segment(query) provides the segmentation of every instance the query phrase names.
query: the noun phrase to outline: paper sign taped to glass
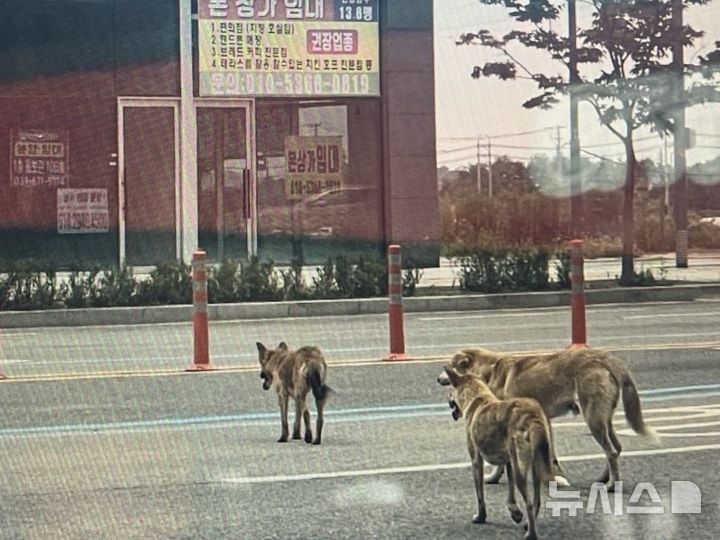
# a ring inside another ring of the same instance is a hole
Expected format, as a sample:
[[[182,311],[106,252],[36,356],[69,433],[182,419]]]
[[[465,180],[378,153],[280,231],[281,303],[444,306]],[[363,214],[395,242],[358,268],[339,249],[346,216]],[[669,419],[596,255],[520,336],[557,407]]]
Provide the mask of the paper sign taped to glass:
[[[286,198],[291,199],[302,199],[306,197],[342,187],[343,181],[343,141],[341,136],[286,136],[285,141],[286,181]]]

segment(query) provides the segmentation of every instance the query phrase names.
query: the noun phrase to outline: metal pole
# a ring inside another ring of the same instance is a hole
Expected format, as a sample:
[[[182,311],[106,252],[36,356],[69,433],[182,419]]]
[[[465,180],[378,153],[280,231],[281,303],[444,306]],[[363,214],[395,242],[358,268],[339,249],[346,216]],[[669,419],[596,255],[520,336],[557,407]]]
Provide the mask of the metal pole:
[[[687,136],[685,126],[684,84],[684,71],[683,44],[681,38],[683,23],[683,0],[672,0],[672,25],[674,33],[677,37],[672,48],[674,75],[675,95],[678,106],[674,115],[674,134],[673,138],[674,154],[674,169],[675,191],[674,216],[676,227],[676,268],[688,268],[688,226],[687,219],[688,201],[686,169],[686,160]]]
[[[571,295],[572,327],[572,338],[571,347],[578,348],[586,347],[586,318],[585,307],[584,274],[583,241],[579,239],[575,239],[570,242],[571,248],[571,280],[572,284]]]
[[[487,146],[488,150],[488,176],[489,194],[489,198],[492,199],[493,195],[493,183],[492,160],[492,154],[491,141],[490,137],[486,137],[488,138],[488,142]]]
[[[582,203],[582,186],[579,172],[580,166],[580,153],[578,99],[575,93],[575,86],[581,83],[578,73],[577,64],[578,64],[577,43],[576,0],[568,0],[568,25],[569,47],[570,117],[570,159],[571,209],[571,235],[580,234],[583,228],[582,220],[583,216]]]

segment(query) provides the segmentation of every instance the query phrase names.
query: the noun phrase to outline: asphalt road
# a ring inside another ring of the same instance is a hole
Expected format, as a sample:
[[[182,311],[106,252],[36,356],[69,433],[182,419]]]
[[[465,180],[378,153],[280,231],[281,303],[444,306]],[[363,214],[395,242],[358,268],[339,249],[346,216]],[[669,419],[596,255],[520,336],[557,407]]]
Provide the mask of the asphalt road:
[[[511,521],[505,507],[506,484],[487,487],[488,524],[472,525],[473,489],[461,424],[452,422],[446,404],[447,391],[434,383],[442,362],[433,358],[410,363],[377,363],[387,340],[384,320],[376,316],[214,324],[213,361],[225,368],[213,373],[183,374],[189,359],[188,325],[78,329],[42,329],[2,333],[3,369],[11,378],[0,383],[0,538],[333,538],[522,538],[522,530]],[[661,445],[620,430],[624,451],[620,464],[625,486],[617,515],[586,511],[591,484],[603,467],[600,451],[577,416],[556,420],[557,449],[583,506],[575,517],[543,509],[538,528],[542,538],[717,538],[720,531],[718,454],[720,445],[720,335],[716,330],[719,307],[715,301],[680,304],[605,306],[590,309],[590,343],[614,348],[635,374],[647,419],[661,434]],[[329,406],[323,445],[316,448],[297,441],[278,445],[279,423],[275,397],[261,390],[252,352],[255,340],[321,344],[331,360],[330,383],[337,392]],[[546,350],[567,345],[569,324],[567,312],[547,309],[453,314],[420,314],[406,318],[409,351],[445,356],[461,345],[483,344],[501,350]],[[694,481],[703,495],[699,514],[673,514],[674,503],[693,499],[671,482]],[[651,482],[657,494],[645,492],[638,502],[631,498],[641,482]]]

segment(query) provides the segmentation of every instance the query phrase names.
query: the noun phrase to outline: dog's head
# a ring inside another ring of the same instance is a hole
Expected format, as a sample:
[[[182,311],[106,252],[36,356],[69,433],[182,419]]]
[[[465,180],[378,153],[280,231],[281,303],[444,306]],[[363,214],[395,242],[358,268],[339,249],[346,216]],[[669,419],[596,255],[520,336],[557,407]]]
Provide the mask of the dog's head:
[[[449,386],[451,383],[447,375],[446,371],[451,370],[460,375],[472,374],[479,377],[487,383],[491,375],[494,362],[497,355],[483,349],[466,349],[458,352],[451,358],[437,378],[437,382],[442,386]]]
[[[482,396],[485,392],[489,392],[486,386],[479,377],[477,377],[470,373],[462,375],[459,374],[452,369],[446,367],[444,371],[445,376],[451,389],[451,394],[448,403],[451,410],[452,418],[456,421],[463,417],[463,410],[475,399]]]
[[[258,357],[261,369],[260,373],[260,377],[263,381],[262,388],[265,390],[269,390],[273,383],[274,378],[271,360],[279,353],[286,352],[288,348],[285,342],[281,342],[276,349],[267,349],[262,343],[258,342],[256,344],[258,351]]]

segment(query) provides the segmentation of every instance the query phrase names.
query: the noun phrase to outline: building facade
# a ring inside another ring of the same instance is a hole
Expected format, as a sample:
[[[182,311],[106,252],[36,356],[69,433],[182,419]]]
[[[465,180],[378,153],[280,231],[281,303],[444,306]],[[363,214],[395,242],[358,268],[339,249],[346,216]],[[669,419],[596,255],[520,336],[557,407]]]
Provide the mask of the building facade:
[[[0,241],[0,262],[29,258],[52,261],[59,268],[79,268],[94,264],[144,266],[171,259],[189,260],[197,247],[206,250],[211,260],[242,259],[253,255],[281,263],[300,258],[310,265],[337,254],[380,253],[388,243],[402,243],[414,260],[424,265],[437,265],[440,228],[436,183],[432,0],[64,0],[31,2],[0,0]]]

